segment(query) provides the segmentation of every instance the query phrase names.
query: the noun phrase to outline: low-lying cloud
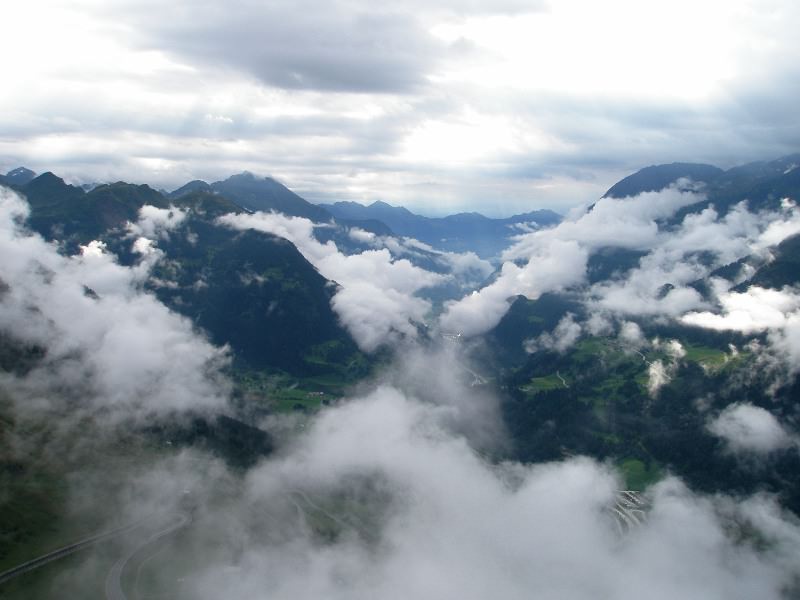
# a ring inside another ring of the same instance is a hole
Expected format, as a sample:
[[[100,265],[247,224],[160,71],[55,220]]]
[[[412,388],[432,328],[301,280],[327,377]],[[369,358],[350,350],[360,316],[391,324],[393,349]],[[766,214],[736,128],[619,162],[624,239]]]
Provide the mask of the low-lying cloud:
[[[707,498],[693,493],[673,477],[650,488],[647,521],[621,538],[610,510],[621,482],[608,466],[583,458],[538,465],[490,464],[472,450],[468,440],[443,430],[437,406],[420,402],[396,387],[382,387],[321,415],[286,456],[263,463],[248,474],[245,494],[237,513],[224,516],[241,520],[237,531],[265,531],[261,537],[251,534],[232,562],[214,565],[187,581],[194,597],[262,598],[484,598],[494,596],[511,599],[536,597],[575,600],[587,598],[780,598],[794,583],[798,568],[792,558],[800,548],[800,527],[769,498],[756,496],[742,502],[722,496]],[[328,541],[314,537],[303,513],[326,514],[336,518],[339,535]],[[765,543],[758,543],[738,532],[755,530]],[[275,524],[264,528],[264,519]]]
[[[759,286],[752,286],[745,292],[731,292],[723,294],[719,299],[722,312],[716,313],[708,311],[687,313],[680,318],[684,323],[710,329],[739,331],[747,334],[764,331],[768,329],[779,329],[800,318],[800,297],[792,289],[777,290],[763,288]]]
[[[144,258],[134,267],[121,266],[99,241],[84,246],[81,255],[67,257],[59,254],[56,247],[20,226],[29,213],[26,203],[13,192],[0,187],[0,247],[5,258],[0,266],[0,279],[5,284],[0,300],[0,329],[15,341],[45,349],[44,356],[27,375],[14,381],[18,393],[32,399],[30,405],[47,404],[51,386],[70,389],[80,398],[77,406],[92,412],[100,411],[111,419],[142,418],[153,415],[162,416],[185,410],[219,409],[225,405],[228,389],[218,370],[227,360],[227,351],[212,345],[194,330],[190,321],[170,311],[152,295],[143,291],[142,286],[153,265],[161,256],[161,252],[142,237],[134,241]]]
[[[672,476],[644,491],[649,505],[645,522],[622,535],[610,509],[623,482],[613,466],[579,456],[555,463],[528,465],[490,460],[493,439],[502,437],[493,400],[454,346],[437,354],[424,350],[405,354],[402,361],[374,387],[314,416],[281,451],[246,472],[232,473],[220,464],[183,455],[130,480],[126,515],[137,518],[154,506],[174,507],[184,485],[191,490],[198,519],[174,544],[196,558],[182,591],[196,598],[393,598],[526,599],[532,597],[574,600],[602,598],[780,598],[797,592],[800,525],[770,497],[737,498],[699,496]],[[23,341],[46,345],[45,368],[32,371],[22,382],[31,385],[44,375],[63,384],[92,383],[92,403],[138,415],[219,405],[221,387],[209,368],[225,354],[198,337],[187,320],[177,317],[140,288],[149,272],[147,260],[160,260],[154,240],[136,268],[121,267],[97,241],[87,246],[81,256],[68,257],[19,226],[27,210],[17,195],[2,190],[0,197],[0,249],[7,258],[0,267],[4,287],[0,303],[0,326]],[[390,309],[369,307],[362,317],[377,331],[394,331],[415,316],[409,303],[421,282],[432,285],[441,278],[393,256],[384,248],[344,257],[333,244],[314,241],[309,223],[276,215],[255,214],[224,218],[228,226],[283,233],[324,273],[336,274],[345,292],[398,300],[401,314],[391,325],[372,320]],[[534,294],[571,285],[558,258],[570,255],[583,274],[588,251],[574,240],[556,240],[551,254],[542,253],[524,267],[508,262],[499,278]],[[174,579],[173,562],[150,561]],[[634,326],[627,326],[627,338],[640,341]],[[566,318],[562,328],[569,334],[577,323]],[[669,345],[667,352],[678,361],[681,349]],[[353,288],[366,280],[372,288]]]
[[[773,414],[763,408],[747,403],[735,403],[727,407],[718,415],[708,423],[708,430],[715,435],[723,439],[730,450],[736,453],[753,453],[759,455],[765,455],[776,450],[787,447],[793,444],[793,438]]]
[[[792,288],[786,287],[780,290],[751,286],[744,292],[727,292],[720,294],[718,300],[721,307],[720,312],[703,311],[687,313],[680,318],[682,322],[691,325],[721,331],[736,331],[746,334],[767,332],[767,339],[771,349],[781,362],[788,366],[790,372],[796,372],[800,367],[800,294]]]
[[[751,255],[762,261],[770,260],[770,248],[800,230],[800,212],[793,201],[786,199],[778,211],[751,212],[744,201],[722,215],[712,206],[687,215],[677,224],[668,221],[678,210],[705,201],[705,195],[684,179],[663,190],[622,199],[602,198],[586,212],[572,217],[553,228],[516,236],[516,243],[503,254],[505,262],[497,278],[489,285],[449,305],[442,319],[443,327],[473,335],[483,333],[496,325],[505,313],[514,295],[522,294],[533,300],[544,292],[574,290],[581,294],[589,313],[621,317],[658,317],[677,318],[712,307],[693,285],[719,268]],[[589,259],[604,247],[643,253],[637,262],[624,273],[617,272],[590,286],[586,284]],[[718,278],[710,280],[716,294],[722,294],[738,282]],[[740,272],[748,274],[748,265],[743,264]],[[707,322],[714,321],[701,313]]]
[[[584,278],[588,256],[588,251],[575,242],[554,239],[551,244],[539,248],[536,254],[531,257],[525,266],[521,267],[512,262],[506,262],[494,282],[456,302],[450,302],[440,320],[440,327],[446,331],[459,332],[467,336],[483,333],[497,325],[507,311],[515,295],[521,294],[534,299],[546,292],[559,291],[582,282]]]
[[[446,276],[427,271],[416,266],[406,259],[395,259],[387,248],[369,250],[349,256],[341,253],[333,241],[321,243],[313,235],[314,223],[301,217],[290,217],[277,213],[248,214],[226,215],[219,219],[219,223],[238,229],[255,229],[283,237],[295,244],[300,251],[325,277],[338,283],[341,287],[333,297],[332,306],[340,320],[363,350],[372,351],[384,344],[392,344],[404,338],[416,338],[416,323],[422,323],[431,306],[430,302],[414,295],[421,289],[441,284],[447,280]]]

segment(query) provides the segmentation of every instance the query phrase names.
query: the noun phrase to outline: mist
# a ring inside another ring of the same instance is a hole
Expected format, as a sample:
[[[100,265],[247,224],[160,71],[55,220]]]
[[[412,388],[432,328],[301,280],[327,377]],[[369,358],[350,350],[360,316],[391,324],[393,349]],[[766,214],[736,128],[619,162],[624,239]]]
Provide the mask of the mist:
[[[292,429],[273,454],[246,468],[232,466],[197,447],[144,456],[114,472],[115,485],[102,499],[89,492],[96,475],[78,470],[71,476],[70,503],[87,511],[101,503],[110,522],[131,522],[155,514],[190,511],[193,523],[166,543],[169,550],[146,567],[151,579],[177,585],[181,596],[196,598],[554,598],[780,598],[797,593],[800,522],[768,494],[738,497],[697,493],[672,474],[643,491],[647,517],[635,527],[622,527],[612,509],[625,483],[614,465],[578,455],[536,465],[509,461],[510,449],[497,394],[469,358],[466,344],[417,339],[407,327],[425,311],[414,307],[416,290],[441,278],[378,248],[347,257],[332,244],[314,241],[305,222],[268,215],[251,215],[236,227],[263,227],[291,238],[325,275],[336,273],[342,288],[332,301],[344,323],[352,307],[346,293],[357,289],[365,272],[379,295],[362,315],[370,331],[351,330],[364,349],[377,347],[376,329],[395,349],[392,361],[334,405],[312,415],[264,418],[258,425],[267,431]],[[43,359],[28,372],[4,377],[16,411],[60,404],[66,422],[51,444],[74,433],[82,414],[94,414],[93,431],[108,431],[122,423],[148,424],[200,410],[216,413],[229,410],[230,384],[221,373],[227,355],[142,288],[151,267],[162,258],[157,243],[182,217],[145,210],[139,223],[128,225],[130,243],[141,250],[138,264],[122,267],[99,241],[86,245],[80,255],[68,257],[20,225],[27,212],[22,199],[3,191],[0,247],[10,259],[2,265],[1,328],[20,342],[44,347]],[[529,266],[505,263],[496,287],[535,294],[582,283],[593,242],[572,234],[547,231],[548,245],[524,235],[510,252],[520,255],[532,243]],[[632,349],[651,343],[625,311],[614,309],[609,288],[592,286],[585,298],[594,318],[581,323],[571,314],[552,333],[532,341],[530,350],[566,351],[584,331],[619,330]],[[771,418],[742,405],[709,420],[709,431],[726,439],[736,434],[740,450],[764,454],[786,445],[792,434]],[[103,572],[102,551],[86,553],[77,567],[55,579],[60,588],[80,596],[89,580]],[[440,327],[449,329],[448,318],[482,319],[469,305],[487,302],[500,314],[509,300],[490,285],[450,309]],[[670,275],[684,250],[672,257],[669,240],[660,238],[651,253]],[[620,289],[647,290],[634,273],[614,284]],[[666,361],[652,377],[654,395],[669,373],[672,363]],[[681,358],[680,343],[663,342],[672,362]],[[380,305],[392,293],[402,300],[403,310]],[[667,207],[684,206],[687,199],[670,191]],[[791,223],[795,213],[775,214],[772,223]],[[757,244],[765,229],[748,232],[747,244]],[[778,304],[785,312],[796,309],[793,299]],[[376,316],[394,312],[393,321],[382,323]],[[685,238],[695,230],[684,221]]]
[[[26,203],[18,196],[3,187],[0,191],[0,247],[5,258],[0,268],[0,279],[3,283],[0,317],[2,331],[21,344],[44,349],[43,358],[28,374],[10,379],[16,393],[30,398],[25,408],[50,407],[50,397],[60,398],[67,389],[74,398],[71,409],[112,421],[145,421],[178,412],[222,409],[230,387],[218,373],[228,360],[227,349],[213,346],[186,319],[170,311],[151,294],[144,291],[143,284],[154,264],[163,257],[153,240],[137,236],[131,245],[142,257],[133,267],[122,267],[100,241],[85,245],[78,256],[62,256],[55,246],[19,226],[29,212]],[[150,217],[148,225],[132,224],[133,233],[156,233]]]

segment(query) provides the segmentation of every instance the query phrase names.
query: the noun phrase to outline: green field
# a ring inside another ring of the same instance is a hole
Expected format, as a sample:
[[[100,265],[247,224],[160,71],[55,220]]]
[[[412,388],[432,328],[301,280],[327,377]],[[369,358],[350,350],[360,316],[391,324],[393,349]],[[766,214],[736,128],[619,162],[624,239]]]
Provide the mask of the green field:
[[[626,488],[633,490],[643,490],[660,479],[662,474],[660,468],[652,462],[648,466],[641,460],[633,458],[629,458],[623,460],[618,464],[623,476]]]
[[[565,387],[560,378],[556,374],[553,374],[542,377],[534,377],[525,385],[520,388],[525,393],[534,395],[539,392],[557,389],[561,389]]]

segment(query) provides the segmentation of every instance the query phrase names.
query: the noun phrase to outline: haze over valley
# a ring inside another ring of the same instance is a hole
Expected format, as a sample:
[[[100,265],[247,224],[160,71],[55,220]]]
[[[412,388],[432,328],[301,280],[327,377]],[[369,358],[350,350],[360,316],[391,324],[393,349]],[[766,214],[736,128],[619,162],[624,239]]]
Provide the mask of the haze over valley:
[[[387,6],[358,2],[247,3],[45,0],[12,8],[3,47],[8,91],[0,102],[0,488],[0,598],[213,599],[463,599],[798,598],[800,591],[800,140],[796,118],[798,9],[792,2],[631,3],[464,1]]]

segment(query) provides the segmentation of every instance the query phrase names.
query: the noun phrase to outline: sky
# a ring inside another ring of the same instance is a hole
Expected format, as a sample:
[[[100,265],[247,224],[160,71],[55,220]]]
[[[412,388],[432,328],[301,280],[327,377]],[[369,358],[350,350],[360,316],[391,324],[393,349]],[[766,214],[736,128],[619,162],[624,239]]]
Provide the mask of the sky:
[[[4,91],[0,100],[0,171],[24,165],[38,172],[51,170],[73,182],[127,180],[172,189],[192,179],[217,180],[244,170],[274,177],[313,202],[385,200],[431,216],[475,209],[493,217],[541,208],[561,211],[598,198],[618,179],[646,165],[678,161],[711,163],[723,167],[777,157],[800,150],[800,125],[795,110],[800,91],[800,6],[792,0],[704,0],[642,1],[540,0],[367,2],[360,0],[235,0],[174,0],[33,0],[4,7],[5,30],[0,38]]]

